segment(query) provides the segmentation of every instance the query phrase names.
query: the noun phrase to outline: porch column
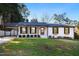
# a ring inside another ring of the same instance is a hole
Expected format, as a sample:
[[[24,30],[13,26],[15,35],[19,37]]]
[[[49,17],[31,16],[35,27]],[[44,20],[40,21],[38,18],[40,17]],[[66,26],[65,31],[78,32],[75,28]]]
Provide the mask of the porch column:
[[[26,27],[29,28],[27,30],[29,35],[30,33],[30,26]]]
[[[40,35],[39,34],[39,27],[36,27],[36,34]]]

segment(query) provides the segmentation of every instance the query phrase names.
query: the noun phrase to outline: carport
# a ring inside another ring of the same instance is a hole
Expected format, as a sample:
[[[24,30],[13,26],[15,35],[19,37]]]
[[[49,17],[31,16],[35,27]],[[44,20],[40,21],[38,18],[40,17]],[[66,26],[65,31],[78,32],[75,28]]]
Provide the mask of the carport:
[[[0,36],[3,37],[13,36],[17,36],[18,34],[17,23],[7,23],[5,24],[1,24],[0,27]],[[2,28],[1,30],[1,26],[4,26],[3,30]]]

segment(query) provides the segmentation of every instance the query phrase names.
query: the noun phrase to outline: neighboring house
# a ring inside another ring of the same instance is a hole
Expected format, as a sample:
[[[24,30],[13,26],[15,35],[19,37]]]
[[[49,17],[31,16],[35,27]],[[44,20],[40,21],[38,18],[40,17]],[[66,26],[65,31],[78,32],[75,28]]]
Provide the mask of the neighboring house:
[[[46,38],[50,37],[57,38],[72,38],[73,40],[74,36],[74,26],[65,25],[61,24],[50,24],[42,22],[22,22],[18,23],[7,23],[6,26],[10,28],[13,28],[14,32],[14,33],[17,37],[37,37]],[[15,33],[16,33],[17,34],[15,34]]]

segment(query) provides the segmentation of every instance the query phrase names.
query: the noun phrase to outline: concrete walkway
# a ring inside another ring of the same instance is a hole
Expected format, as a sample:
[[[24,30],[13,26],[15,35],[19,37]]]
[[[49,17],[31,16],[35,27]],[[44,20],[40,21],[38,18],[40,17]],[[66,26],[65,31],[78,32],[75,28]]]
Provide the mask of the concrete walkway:
[[[8,43],[7,42],[12,40],[16,37],[4,37],[0,38],[0,44],[4,43]]]

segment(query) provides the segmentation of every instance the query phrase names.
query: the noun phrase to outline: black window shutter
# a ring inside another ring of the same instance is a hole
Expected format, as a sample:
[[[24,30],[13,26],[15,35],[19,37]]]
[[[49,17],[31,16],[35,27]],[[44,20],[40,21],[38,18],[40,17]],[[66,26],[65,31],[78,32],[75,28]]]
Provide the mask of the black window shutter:
[[[70,28],[68,28],[68,35],[70,32]]]
[[[54,26],[52,29],[52,33],[54,34]]]
[[[22,33],[22,27],[20,27],[20,33]]]
[[[30,28],[30,35],[31,33],[31,26]]]
[[[27,26],[26,28],[26,34],[27,32]]]
[[[36,32],[36,26],[35,28],[35,34]]]
[[[57,26],[57,35],[59,32],[59,30]]]

